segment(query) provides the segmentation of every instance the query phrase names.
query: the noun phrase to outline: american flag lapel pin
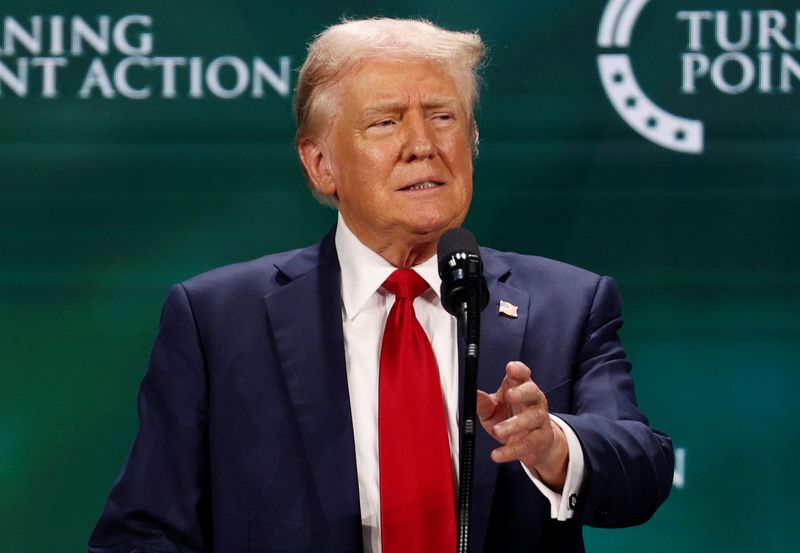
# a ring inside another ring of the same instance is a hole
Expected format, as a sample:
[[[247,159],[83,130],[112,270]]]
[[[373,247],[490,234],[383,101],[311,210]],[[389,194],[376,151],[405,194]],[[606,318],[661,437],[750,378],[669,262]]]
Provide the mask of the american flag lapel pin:
[[[504,300],[499,300],[499,315],[514,319],[518,318],[518,306]]]

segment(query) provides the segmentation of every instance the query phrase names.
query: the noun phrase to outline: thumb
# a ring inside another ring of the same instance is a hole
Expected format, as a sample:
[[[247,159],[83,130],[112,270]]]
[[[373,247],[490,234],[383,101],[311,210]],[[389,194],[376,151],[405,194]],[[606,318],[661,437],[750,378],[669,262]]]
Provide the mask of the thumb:
[[[480,420],[483,420],[491,418],[495,411],[497,404],[496,397],[481,390],[477,390],[476,407],[476,412]]]

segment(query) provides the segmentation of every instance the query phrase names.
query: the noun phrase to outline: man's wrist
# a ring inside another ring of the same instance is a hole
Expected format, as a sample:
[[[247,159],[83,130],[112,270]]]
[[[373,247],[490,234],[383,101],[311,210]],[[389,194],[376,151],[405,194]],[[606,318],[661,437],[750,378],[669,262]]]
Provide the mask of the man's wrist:
[[[568,450],[568,459],[566,479],[560,492],[556,491],[545,484],[541,477],[524,463],[520,460],[520,465],[537,488],[549,501],[551,509],[551,519],[562,521],[569,520],[574,514],[584,477],[584,454],[577,436],[572,428],[558,416],[550,414],[550,419],[561,429],[565,436]]]
[[[526,467],[532,472],[545,484],[551,489],[560,493],[563,489],[566,479],[569,462],[569,450],[566,437],[561,427],[551,420],[550,424],[554,435],[553,440],[553,444],[548,457],[535,465],[525,462]]]

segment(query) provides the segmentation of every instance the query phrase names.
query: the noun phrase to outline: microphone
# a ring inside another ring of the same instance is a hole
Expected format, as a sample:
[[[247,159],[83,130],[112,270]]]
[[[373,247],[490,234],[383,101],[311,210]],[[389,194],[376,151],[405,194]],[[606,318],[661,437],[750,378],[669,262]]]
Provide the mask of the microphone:
[[[453,228],[444,232],[439,239],[437,250],[438,269],[441,281],[440,295],[444,309],[461,321],[465,317],[468,305],[469,291],[470,286],[478,286],[478,307],[480,312],[487,306],[489,299],[488,289],[483,274],[483,265],[476,240],[471,232],[463,228]]]
[[[457,553],[467,553],[469,549],[470,533],[470,518],[477,420],[476,412],[477,378],[479,356],[480,312],[488,305],[489,297],[478,246],[474,237],[467,229],[455,228],[443,233],[438,242],[437,252],[438,268],[442,282],[440,292],[442,303],[447,312],[456,317],[466,344],[464,356],[463,393],[460,436],[459,485],[457,501]]]

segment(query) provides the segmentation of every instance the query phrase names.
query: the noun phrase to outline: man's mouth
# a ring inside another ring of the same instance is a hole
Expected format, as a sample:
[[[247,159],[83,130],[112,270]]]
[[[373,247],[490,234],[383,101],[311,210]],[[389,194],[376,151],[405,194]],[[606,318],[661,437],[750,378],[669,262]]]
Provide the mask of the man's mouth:
[[[405,187],[400,190],[405,191],[409,191],[424,190],[438,187],[443,185],[443,182],[435,181],[430,180],[418,183]]]

